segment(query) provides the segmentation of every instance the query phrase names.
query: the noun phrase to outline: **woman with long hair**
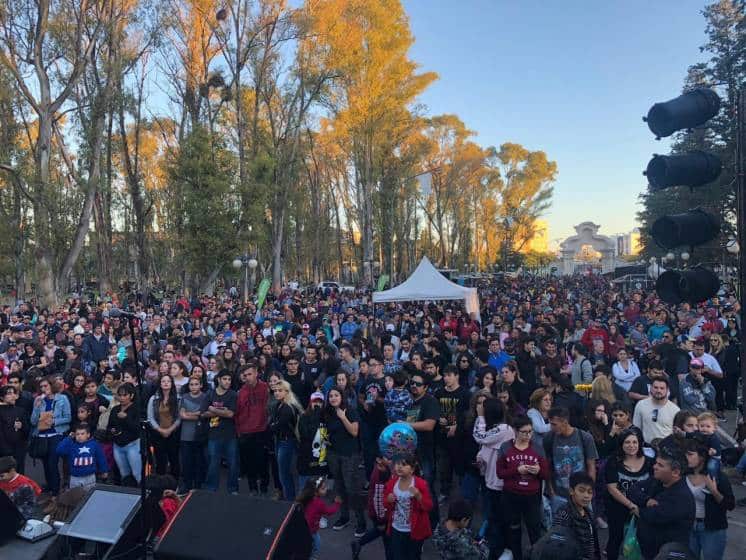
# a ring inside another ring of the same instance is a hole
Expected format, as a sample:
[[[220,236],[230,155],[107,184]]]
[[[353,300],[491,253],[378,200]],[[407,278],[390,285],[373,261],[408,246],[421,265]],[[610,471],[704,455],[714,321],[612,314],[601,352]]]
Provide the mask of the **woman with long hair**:
[[[525,410],[529,404],[529,389],[527,385],[521,377],[516,361],[510,359],[501,369],[501,380],[504,386],[508,387],[514,400],[522,406]]]
[[[126,478],[132,477],[139,483],[141,479],[141,473],[142,465],[140,451],[140,423],[139,414],[135,400],[136,392],[133,384],[125,383],[118,387],[116,395],[118,404],[112,408],[107,425],[107,431],[113,439],[114,458],[124,483]]]
[[[55,377],[43,377],[39,382],[39,394],[34,401],[30,422],[33,428],[32,437],[43,438],[46,444],[46,453],[43,457],[39,457],[43,462],[46,489],[51,495],[56,496],[60,490],[59,457],[56,452],[56,448],[59,443],[69,432],[72,419],[72,412],[68,398],[58,392],[58,388]]]
[[[490,366],[488,366],[484,368],[476,378],[475,384],[472,388],[473,393],[480,390],[487,390],[494,398],[495,394],[496,375],[494,369]]]
[[[359,416],[356,410],[348,406],[343,389],[334,386],[328,393],[322,417],[328,431],[329,439],[328,461],[330,475],[335,479],[335,488],[342,499],[342,505],[339,518],[332,527],[339,531],[349,524],[351,509],[355,515],[356,519],[355,538],[360,537],[366,533],[366,524],[364,512],[363,483],[362,474],[358,466],[361,462],[358,443],[359,427]]]
[[[616,560],[619,554],[619,550],[623,539],[624,526],[633,515],[639,514],[639,509],[628,497],[631,488],[637,483],[647,480],[652,474],[653,461],[643,454],[643,440],[640,430],[630,427],[619,434],[617,447],[609,459],[604,470],[607,492],[605,496],[605,503],[609,534],[606,550],[607,560]]]
[[[357,393],[351,383],[349,375],[340,369],[333,377],[334,385],[342,391],[344,399],[349,407],[357,410],[358,404],[358,398]]]
[[[617,354],[619,350],[625,348],[626,342],[624,336],[620,332],[618,326],[615,324],[610,324],[608,329],[609,333],[608,347],[609,349],[609,356],[612,362],[617,359]]]
[[[553,402],[553,396],[551,390],[544,388],[537,388],[531,395],[529,401],[530,407],[526,415],[531,419],[534,432],[536,438],[541,438],[550,431],[551,427],[549,422],[548,413],[552,406]]]
[[[163,375],[159,381],[158,388],[148,401],[147,408],[147,416],[151,431],[151,442],[155,451],[156,473],[160,475],[171,474],[178,480],[180,471],[179,464],[179,450],[181,418],[179,414],[179,399],[171,375]]]
[[[470,353],[465,352],[458,355],[455,362],[459,375],[459,384],[460,386],[469,388],[474,387],[476,379],[476,372],[474,371],[473,360]]]
[[[505,443],[515,438],[514,430],[506,423],[505,407],[499,399],[487,399],[482,406],[477,406],[477,418],[473,430],[473,437],[480,447],[477,459],[484,477],[489,501],[487,535],[491,557],[496,558],[502,554],[507,545],[506,532],[506,526],[503,513],[503,481],[498,477],[496,467],[499,449]]]
[[[462,478],[460,491],[462,496],[475,505],[479,497],[482,483],[482,478],[479,467],[477,463],[477,455],[479,451],[479,446],[473,437],[466,437],[463,441],[463,452],[465,467],[464,475]],[[488,390],[481,389],[474,393],[470,400],[469,408],[465,416],[463,433],[468,434],[472,433],[477,417],[477,408],[483,406],[485,401],[493,397]]]
[[[182,389],[188,384],[189,379],[185,364],[179,360],[175,360],[170,364],[169,372],[174,390],[177,395],[181,393]]]
[[[605,375],[598,375],[591,384],[591,400],[602,400],[610,404],[614,404],[617,400],[613,388],[613,384],[610,378]]]
[[[705,439],[698,435],[687,440],[685,446],[688,467],[687,484],[694,498],[695,504],[695,523],[690,535],[689,547],[696,559],[702,557],[706,560],[722,560],[726,548],[728,523],[727,512],[735,509],[735,499],[729,479],[721,470],[716,478],[709,476],[706,467],[709,456],[709,447]]]
[[[278,472],[283,491],[284,500],[291,501],[295,498],[296,488],[293,473],[293,465],[296,456],[298,443],[297,428],[298,420],[303,411],[288,382],[283,380],[274,383],[273,392],[277,404],[273,410],[270,420],[270,429],[274,437],[275,445],[275,450],[278,466]]]
[[[506,419],[506,423],[510,424],[513,419],[526,414],[525,408],[519,403],[515,399],[511,391],[509,386],[502,382],[498,382],[495,388],[496,397],[502,402],[505,408]]]

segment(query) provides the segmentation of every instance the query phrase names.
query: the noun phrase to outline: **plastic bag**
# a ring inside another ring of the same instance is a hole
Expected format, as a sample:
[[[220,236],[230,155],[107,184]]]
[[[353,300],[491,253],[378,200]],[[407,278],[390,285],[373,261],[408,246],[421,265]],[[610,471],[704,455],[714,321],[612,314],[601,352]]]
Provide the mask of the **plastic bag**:
[[[625,525],[624,537],[622,547],[622,557],[626,560],[642,560],[642,555],[636,532],[636,518],[633,516],[629,522]]]

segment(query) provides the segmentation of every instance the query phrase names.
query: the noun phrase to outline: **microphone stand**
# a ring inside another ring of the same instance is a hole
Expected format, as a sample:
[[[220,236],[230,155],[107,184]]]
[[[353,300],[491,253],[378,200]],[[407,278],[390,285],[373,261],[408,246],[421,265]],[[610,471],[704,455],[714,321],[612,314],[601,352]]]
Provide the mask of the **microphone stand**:
[[[150,529],[148,510],[146,506],[147,489],[146,488],[146,477],[148,457],[148,445],[147,440],[148,428],[148,424],[146,411],[147,403],[142,403],[144,387],[144,378],[141,368],[135,337],[135,314],[127,314],[129,328],[130,332],[135,363],[135,376],[138,382],[138,406],[140,429],[140,438],[141,470],[140,476],[141,520],[142,541],[140,545],[142,548],[142,558],[147,558],[147,546],[149,527]],[[140,332],[141,349],[144,350],[144,342],[142,338],[142,328]]]

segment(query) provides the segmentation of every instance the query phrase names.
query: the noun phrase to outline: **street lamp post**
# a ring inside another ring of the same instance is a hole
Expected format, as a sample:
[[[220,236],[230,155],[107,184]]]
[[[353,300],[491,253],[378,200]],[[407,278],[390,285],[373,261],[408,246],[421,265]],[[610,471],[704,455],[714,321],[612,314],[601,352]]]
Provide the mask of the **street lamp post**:
[[[249,275],[251,272],[251,283],[252,291],[255,278],[255,271],[258,264],[257,260],[253,257],[248,255],[243,255],[235,258],[232,262],[232,266],[237,270],[244,268],[243,295],[243,301],[246,302],[249,298]]]

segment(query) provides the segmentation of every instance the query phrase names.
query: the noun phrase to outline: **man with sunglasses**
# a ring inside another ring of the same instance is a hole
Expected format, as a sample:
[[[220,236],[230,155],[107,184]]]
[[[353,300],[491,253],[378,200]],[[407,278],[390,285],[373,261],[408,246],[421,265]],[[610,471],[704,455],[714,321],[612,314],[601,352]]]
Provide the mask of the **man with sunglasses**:
[[[654,439],[662,439],[670,435],[673,431],[673,420],[680,408],[668,399],[669,389],[668,378],[660,377],[653,380],[650,389],[650,396],[638,402],[635,408],[633,424],[642,430],[644,441],[650,445]]]
[[[417,433],[417,455],[419,459],[423,477],[427,482],[432,494],[435,495],[435,431],[440,415],[440,407],[437,399],[428,392],[428,382],[425,374],[418,372],[412,375],[410,382],[410,389],[413,399],[413,404],[407,414],[407,421]],[[432,526],[436,526],[438,519],[437,508],[432,508],[430,516]]]

